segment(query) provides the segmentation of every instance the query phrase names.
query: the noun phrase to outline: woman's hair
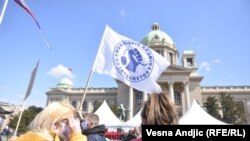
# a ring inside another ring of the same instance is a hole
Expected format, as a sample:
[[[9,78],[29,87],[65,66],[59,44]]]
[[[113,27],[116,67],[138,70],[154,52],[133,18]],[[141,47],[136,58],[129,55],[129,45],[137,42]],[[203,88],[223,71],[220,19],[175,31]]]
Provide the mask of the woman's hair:
[[[75,114],[75,108],[70,104],[66,102],[54,102],[50,104],[47,107],[37,115],[34,120],[30,123],[29,128],[34,131],[38,132],[42,132],[50,130],[52,130],[55,124],[56,123],[61,121],[65,119],[67,119],[71,116]]]
[[[143,124],[148,125],[170,125],[177,124],[177,116],[175,106],[171,99],[169,98],[167,94],[159,93],[161,94],[154,94],[150,95],[149,99],[145,102],[142,109],[141,116]]]

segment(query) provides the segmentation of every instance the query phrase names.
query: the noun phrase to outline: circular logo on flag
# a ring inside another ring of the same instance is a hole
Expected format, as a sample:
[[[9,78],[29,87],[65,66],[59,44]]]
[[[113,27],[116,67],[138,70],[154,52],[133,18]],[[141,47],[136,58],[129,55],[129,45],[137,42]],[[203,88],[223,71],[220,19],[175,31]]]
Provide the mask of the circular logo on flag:
[[[139,43],[131,40],[123,40],[117,44],[114,49],[113,56],[114,63],[118,72],[127,80],[131,82],[138,82],[143,80],[147,78],[151,73],[153,69],[154,63],[154,57],[150,48]]]

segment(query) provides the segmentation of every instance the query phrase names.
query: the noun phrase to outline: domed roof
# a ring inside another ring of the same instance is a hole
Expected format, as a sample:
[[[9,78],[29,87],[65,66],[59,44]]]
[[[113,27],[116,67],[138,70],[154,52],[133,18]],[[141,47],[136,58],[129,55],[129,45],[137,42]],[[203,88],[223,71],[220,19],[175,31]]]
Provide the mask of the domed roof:
[[[161,44],[159,45],[164,45],[173,46],[174,44],[174,43],[170,36],[160,30],[160,25],[158,23],[154,23],[152,26],[152,31],[151,31],[142,39],[141,43],[145,45],[150,45],[148,46],[156,44],[158,45]]]
[[[73,86],[73,82],[68,78],[63,78],[62,81],[61,79],[57,85],[58,88],[72,88]]]

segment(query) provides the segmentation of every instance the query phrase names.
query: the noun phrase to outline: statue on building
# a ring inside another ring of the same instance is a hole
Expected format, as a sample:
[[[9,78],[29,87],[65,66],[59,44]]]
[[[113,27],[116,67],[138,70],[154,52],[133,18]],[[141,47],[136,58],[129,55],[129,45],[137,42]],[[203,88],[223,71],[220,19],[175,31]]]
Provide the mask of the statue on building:
[[[125,113],[126,110],[123,105],[124,104],[120,104],[120,106],[118,106],[118,116],[121,121],[124,121],[126,118],[126,111]]]

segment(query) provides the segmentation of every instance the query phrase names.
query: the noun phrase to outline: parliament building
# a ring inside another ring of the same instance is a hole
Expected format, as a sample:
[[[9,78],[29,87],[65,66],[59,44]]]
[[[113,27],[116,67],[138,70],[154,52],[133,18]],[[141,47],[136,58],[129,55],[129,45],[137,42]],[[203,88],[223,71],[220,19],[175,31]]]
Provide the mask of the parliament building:
[[[187,111],[193,100],[196,100],[201,106],[205,102],[208,96],[214,96],[219,97],[221,93],[229,94],[237,101],[244,105],[245,110],[250,116],[250,86],[201,86],[200,84],[203,78],[204,77],[198,74],[198,67],[196,63],[196,55],[194,51],[190,50],[185,50],[182,55],[179,52],[175,44],[169,35],[160,30],[160,25],[155,22],[152,26],[152,30],[142,39],[141,43],[151,48],[163,56],[171,65],[162,73],[157,82],[161,87],[164,93],[168,94],[173,100],[178,110],[178,116],[181,117]],[[117,84],[117,87],[107,88],[88,88],[86,96],[81,108],[82,111],[87,112],[91,112],[105,100],[110,106],[123,104],[127,111],[128,119],[132,118],[141,108],[142,103],[146,100],[149,94],[139,91],[128,86],[119,80],[115,80]],[[47,97],[47,104],[48,104],[54,101],[59,101],[63,99],[68,100],[74,107],[79,107],[84,93],[84,88],[74,87],[73,82],[67,78],[63,78],[55,87],[51,87],[46,93]],[[179,58],[181,55],[181,64],[178,64]],[[248,117],[248,123],[250,123],[250,117]]]

